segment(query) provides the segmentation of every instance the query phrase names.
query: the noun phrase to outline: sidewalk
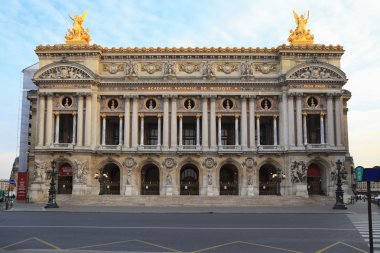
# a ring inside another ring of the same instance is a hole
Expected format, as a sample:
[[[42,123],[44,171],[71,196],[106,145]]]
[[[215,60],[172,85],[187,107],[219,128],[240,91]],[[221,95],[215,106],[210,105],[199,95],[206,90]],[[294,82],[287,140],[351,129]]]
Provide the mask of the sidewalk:
[[[340,214],[344,213],[351,214],[367,214],[367,202],[359,201],[354,204],[347,205],[347,210],[333,210],[334,202],[330,201],[325,201],[312,204],[308,204],[297,206],[237,206],[233,207],[209,206],[182,206],[178,207],[172,206],[167,207],[147,206],[112,206],[90,205],[85,206],[75,205],[71,205],[67,203],[59,204],[58,202],[59,208],[48,209],[44,209],[45,203],[35,203],[29,204],[18,202],[15,203],[12,209],[5,211],[8,212],[13,212],[17,211],[24,212],[42,212],[46,211],[51,212],[101,212],[110,213],[114,212],[119,213],[259,213],[271,213],[269,214],[278,213],[289,213],[310,214],[315,213]],[[380,215],[380,207],[372,203],[372,211],[373,215]]]

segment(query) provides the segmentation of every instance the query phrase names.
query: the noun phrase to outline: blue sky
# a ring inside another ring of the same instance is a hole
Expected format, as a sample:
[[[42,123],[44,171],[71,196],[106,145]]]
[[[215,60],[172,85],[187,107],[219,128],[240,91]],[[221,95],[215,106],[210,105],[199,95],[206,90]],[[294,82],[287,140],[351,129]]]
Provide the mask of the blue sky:
[[[204,0],[200,1],[172,0],[130,0],[120,1],[112,0],[102,1],[92,0],[62,1],[44,0],[10,0],[1,2],[0,15],[0,82],[1,86],[0,101],[0,178],[8,178],[14,158],[17,156],[17,140],[19,105],[19,100],[21,89],[21,70],[38,61],[33,49],[38,45],[64,44],[64,36],[72,23],[68,15],[81,14],[85,9],[89,12],[83,27],[89,27],[93,43],[109,47],[197,47],[274,47],[286,43],[289,32],[295,25],[292,13],[292,8],[300,14],[310,9],[310,17],[308,25],[315,37],[315,42],[321,44],[342,44],[346,51],[341,62],[349,80],[344,88],[350,90],[353,96],[349,103],[349,127],[350,151],[356,164],[370,167],[380,164],[380,130],[380,102],[378,98],[380,90],[378,79],[380,72],[380,18],[378,12],[380,8],[380,0],[332,0],[326,1],[284,0]]]

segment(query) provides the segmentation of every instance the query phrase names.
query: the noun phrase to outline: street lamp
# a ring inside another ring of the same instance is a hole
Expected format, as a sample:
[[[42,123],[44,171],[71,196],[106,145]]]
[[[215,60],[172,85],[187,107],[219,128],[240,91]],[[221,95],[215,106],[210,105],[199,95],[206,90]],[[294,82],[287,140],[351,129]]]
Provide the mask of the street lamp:
[[[281,196],[281,182],[283,178],[284,180],[285,176],[283,173],[281,168],[277,168],[276,170],[276,174],[273,175],[273,178],[276,178],[276,194],[277,196]]]
[[[339,159],[336,163],[338,173],[337,176],[337,181],[336,198],[336,202],[334,206],[333,205],[333,209],[347,209],[347,208],[343,202],[343,196],[344,192],[341,186],[342,186],[342,182],[341,180],[342,176],[341,169],[342,163]]]
[[[52,170],[47,172],[48,176],[52,177],[51,178],[50,186],[49,191],[49,199],[47,205],[44,207],[47,208],[59,208],[59,207],[56,202],[56,191],[57,193],[55,186],[55,178],[57,174],[56,170],[55,172],[56,165],[56,161],[54,159],[51,163]]]
[[[105,186],[104,182],[108,176],[105,172],[104,174],[104,169],[102,168],[100,168],[98,172],[95,173],[94,178],[98,180],[100,185],[100,188],[99,195],[104,195],[105,193]]]

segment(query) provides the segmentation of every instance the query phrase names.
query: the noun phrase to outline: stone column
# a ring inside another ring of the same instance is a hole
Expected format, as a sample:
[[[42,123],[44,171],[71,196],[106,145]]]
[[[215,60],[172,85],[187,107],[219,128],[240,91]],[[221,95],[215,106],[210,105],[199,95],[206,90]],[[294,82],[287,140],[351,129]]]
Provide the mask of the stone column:
[[[125,148],[129,148],[130,146],[130,97],[128,96],[124,96],[125,103],[124,122],[124,146]]]
[[[256,117],[256,122],[257,138],[257,146],[260,146],[261,145],[260,136],[260,115],[257,114]]]
[[[163,110],[163,147],[164,149],[168,149],[169,147],[169,101],[168,101],[169,99],[167,95],[164,95],[163,97],[164,101]]]
[[[45,96],[41,94],[39,94],[38,97],[39,106],[38,107],[38,139],[37,146],[43,146],[44,137],[45,133],[44,134],[45,118]]]
[[[91,116],[91,128],[90,126],[91,132],[91,138],[90,145],[93,150],[96,146],[100,145],[100,126],[101,124],[100,119],[101,121],[100,112],[100,98],[97,94],[93,94],[91,100],[92,105],[91,106],[91,111],[92,115]]]
[[[178,115],[179,121],[179,146],[182,147],[183,145],[183,117],[182,115]]]
[[[140,118],[140,145],[144,145],[144,114],[141,113],[139,116]]]
[[[72,132],[73,131],[72,139],[72,143],[74,146],[76,142],[76,138],[77,134],[76,132],[77,122],[77,113],[75,112],[73,112],[73,128]]]
[[[84,99],[82,95],[80,93],[78,96],[78,100],[77,123],[77,136],[76,145],[78,146],[82,146],[83,144],[83,115]]]
[[[294,118],[294,98],[293,94],[289,94],[288,99],[288,127],[289,125],[288,132],[289,146],[295,146],[295,139]]]
[[[222,146],[222,140],[221,136],[222,132],[221,128],[222,130],[221,124],[222,126],[222,114],[220,113],[219,112],[217,116],[218,118],[218,145],[221,146]]]
[[[330,146],[334,146],[334,124],[333,117],[334,119],[333,110],[333,99],[332,94],[327,94],[327,142]]]
[[[201,115],[200,114],[196,114],[196,146],[199,147],[200,145],[200,119]]]
[[[53,131],[53,94],[48,94],[47,99],[46,121],[45,134],[46,134],[45,139],[45,145],[48,146],[52,145]]]
[[[86,103],[85,122],[85,126],[84,137],[85,143],[83,144],[87,147],[90,147],[91,145],[91,126],[92,118],[91,120],[92,110],[92,96],[89,94],[87,94],[86,97]],[[95,126],[94,127],[95,129]]]
[[[238,146],[239,144],[239,115],[237,114],[235,114],[235,146]]]
[[[299,146],[299,147],[303,145],[302,140],[302,99],[302,94],[297,94],[296,103],[296,114],[297,132],[297,146]]]
[[[304,143],[305,147],[308,143],[307,138],[307,113],[303,113],[302,116],[303,114],[303,131]]]
[[[322,112],[320,115],[320,134],[321,144],[325,144],[325,140],[324,135],[325,135],[324,126],[324,117],[325,113]]]
[[[250,96],[249,101],[249,138],[250,148],[252,149],[256,148],[255,137],[255,100],[254,96]]]
[[[105,136],[106,138],[105,134],[106,136],[106,115],[104,114],[101,115],[102,121],[102,139],[101,144],[102,146],[106,145],[106,141],[104,140],[106,140]]]
[[[207,96],[202,96],[202,147],[203,149],[207,149],[208,147],[208,100]]]
[[[278,115],[274,115],[273,118],[273,131],[274,141],[273,145],[277,146],[278,144],[277,129],[277,119]]]
[[[121,113],[119,116],[119,143],[117,143],[121,146],[123,143],[123,116]]]
[[[216,100],[216,96],[211,96],[210,103],[210,143],[211,149],[216,149]]]
[[[157,115],[158,132],[157,145],[160,146],[161,146],[161,122],[162,115],[160,114]]]
[[[133,96],[132,115],[132,148],[137,148],[138,144],[138,107],[139,97],[136,95],[137,96]]]
[[[247,143],[247,121],[247,96],[242,96],[241,99],[241,143],[242,149],[246,150],[248,146]]]
[[[59,130],[60,120],[60,116],[58,112],[56,112],[55,114],[54,112],[55,118],[55,144],[58,144],[59,142]]]
[[[282,95],[279,121],[280,125],[280,145],[284,146],[285,148],[286,150],[289,144],[288,127],[289,126],[288,119],[288,98],[287,94],[286,87],[283,87]]]
[[[336,134],[336,145],[338,146],[342,146],[342,127],[341,120],[342,122],[341,113],[342,109],[341,108],[342,103],[341,100],[341,96],[340,94],[335,96],[335,116]]]
[[[177,96],[172,96],[171,101],[171,131],[170,129],[171,142],[170,147],[171,145],[171,149],[176,149],[177,145]]]

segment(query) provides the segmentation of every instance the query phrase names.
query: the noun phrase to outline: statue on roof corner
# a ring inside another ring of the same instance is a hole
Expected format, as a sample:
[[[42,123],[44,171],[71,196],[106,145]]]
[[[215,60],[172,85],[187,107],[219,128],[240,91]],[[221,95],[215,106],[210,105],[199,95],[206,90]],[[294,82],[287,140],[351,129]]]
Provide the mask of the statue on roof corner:
[[[307,12],[307,16],[302,14],[300,18],[294,10],[293,9],[293,13],[297,27],[293,32],[292,28],[290,31],[290,35],[288,39],[288,41],[292,44],[313,44],[314,42],[314,36],[311,34],[310,29],[306,29],[306,25],[308,21],[309,17],[309,11]]]
[[[65,35],[66,43],[67,44],[86,44],[88,45],[91,39],[90,35],[89,34],[89,29],[88,27],[85,31],[82,26],[85,19],[87,15],[88,11],[85,11],[81,16],[75,15],[74,18],[69,15],[70,19],[73,20],[73,27],[72,29],[68,28],[69,33]]]

